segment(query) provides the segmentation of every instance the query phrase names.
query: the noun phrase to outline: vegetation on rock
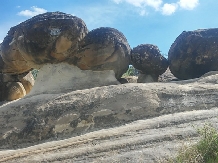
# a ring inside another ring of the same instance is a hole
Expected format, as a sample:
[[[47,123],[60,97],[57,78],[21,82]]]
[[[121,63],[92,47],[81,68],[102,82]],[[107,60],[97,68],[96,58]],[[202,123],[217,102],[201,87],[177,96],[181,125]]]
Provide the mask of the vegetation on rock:
[[[128,69],[123,75],[122,77],[133,76],[137,76],[138,75],[138,71],[139,70],[135,69],[131,64]]]
[[[34,80],[36,80],[38,72],[40,71],[36,69],[33,69],[31,72],[34,78]]]
[[[198,129],[198,133],[199,133],[201,137],[199,141],[195,144],[190,146],[183,146],[179,151],[178,155],[173,159],[169,159],[166,161],[164,162],[173,163],[213,163],[218,162],[218,133],[216,129],[211,125],[209,124],[205,124],[203,128]]]

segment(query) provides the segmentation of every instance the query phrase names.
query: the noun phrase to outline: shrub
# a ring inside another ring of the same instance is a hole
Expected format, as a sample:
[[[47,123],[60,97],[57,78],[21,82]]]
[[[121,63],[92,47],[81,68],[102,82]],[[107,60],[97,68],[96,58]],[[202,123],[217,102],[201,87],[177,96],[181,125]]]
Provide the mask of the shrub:
[[[169,159],[166,161],[164,162],[173,163],[217,163],[218,161],[218,133],[216,129],[210,125],[209,124],[205,124],[203,128],[199,129],[198,130],[198,134],[199,132],[201,138],[200,139],[197,143],[191,146],[183,146],[179,151],[178,155],[173,159]]]
[[[138,74],[138,70],[136,69],[131,65],[130,65],[126,73],[123,74],[123,77],[130,76],[137,76]]]
[[[37,73],[38,75],[39,70],[35,69],[34,68],[31,72],[34,78],[34,81],[37,77]]]

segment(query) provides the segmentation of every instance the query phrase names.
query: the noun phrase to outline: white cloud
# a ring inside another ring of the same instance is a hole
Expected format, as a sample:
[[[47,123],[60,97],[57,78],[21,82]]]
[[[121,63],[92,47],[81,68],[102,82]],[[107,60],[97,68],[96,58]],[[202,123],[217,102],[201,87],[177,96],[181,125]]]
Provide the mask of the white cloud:
[[[195,8],[199,3],[199,0],[179,0],[178,4],[179,4],[180,7],[184,9],[191,10]]]
[[[143,7],[148,6],[153,8],[157,10],[159,9],[162,3],[162,0],[113,0],[114,2],[118,4],[122,2],[125,2],[130,4],[136,7]]]
[[[199,0],[173,0],[176,2],[172,3],[166,3],[165,4],[166,0],[111,0],[117,4],[119,4],[123,2],[127,3],[135,7],[136,11],[139,10],[139,15],[144,16],[144,15],[148,15],[147,8],[147,7],[151,7],[152,8],[156,11],[160,12],[164,15],[171,15],[177,11],[179,9],[191,10],[195,8],[199,3]]]
[[[18,15],[23,16],[29,17],[33,17],[33,16],[47,12],[48,11],[42,8],[38,8],[37,6],[33,6],[32,5],[31,10],[24,10],[18,13]]]
[[[114,2],[118,4],[122,2],[122,0],[113,0]]]
[[[178,5],[174,3],[171,4],[165,3],[162,8],[162,14],[165,15],[172,15],[174,12],[175,14],[175,12],[178,7]]]
[[[2,41],[4,40],[0,40],[0,43],[4,42]]]

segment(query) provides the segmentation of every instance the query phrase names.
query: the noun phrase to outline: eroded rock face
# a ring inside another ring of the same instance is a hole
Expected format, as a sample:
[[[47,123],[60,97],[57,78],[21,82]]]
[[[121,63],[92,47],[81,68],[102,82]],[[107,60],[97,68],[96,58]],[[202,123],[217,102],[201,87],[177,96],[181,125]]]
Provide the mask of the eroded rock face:
[[[207,72],[212,71],[217,71],[218,69],[218,28],[213,28],[215,29],[204,29],[192,31],[185,31],[180,34],[176,39],[173,44],[172,44],[168,54],[168,58],[170,63],[170,69],[174,76],[180,79],[190,79],[199,77]]]
[[[115,77],[114,71],[112,70],[98,71],[86,70],[82,70],[75,66],[67,64],[68,63],[60,63],[58,64],[46,64],[41,67],[38,74],[37,75],[36,81],[33,88],[30,93],[29,96],[35,95],[57,93],[65,93],[71,91],[79,90],[88,89],[95,87],[110,85],[115,85],[119,84],[119,83]]]
[[[3,60],[6,65],[4,70],[3,68],[3,73],[12,73],[17,74],[25,72],[33,68],[38,68],[47,63],[55,63],[62,62],[69,58],[73,57],[77,52],[78,46],[78,42],[89,32],[85,24],[81,19],[71,15],[59,12],[50,12],[38,15],[10,29],[1,46],[1,53]]]
[[[34,81],[33,76],[30,71],[29,73],[24,73],[19,75],[3,74],[1,72],[0,77],[0,101],[4,101],[5,100],[10,101],[18,99],[23,97],[27,94],[29,93],[32,88],[34,84]]]
[[[132,83],[120,85],[113,85],[69,92],[65,93],[49,92],[39,95],[27,96],[20,100],[8,103],[0,106],[0,145],[1,149],[6,148],[20,148],[24,146],[34,145],[44,141],[66,138],[97,130],[119,126],[140,119],[148,119],[166,114],[195,110],[203,110],[212,108],[218,106],[218,79],[218,74],[216,73],[211,74],[211,75],[196,79],[190,80],[165,83],[148,83],[146,84]],[[158,125],[155,126],[157,129]]]
[[[168,66],[168,60],[163,56],[161,54],[157,46],[150,44],[142,44],[132,49],[132,53],[131,51],[131,61],[134,67],[139,70],[140,74],[139,75],[138,81],[139,83],[150,82],[157,82],[158,80],[158,76],[164,73],[166,70]]]
[[[73,69],[75,65],[81,70],[80,75],[76,76],[70,72],[65,72],[72,77],[70,77],[64,82],[68,89],[74,90],[87,88],[91,88],[91,86],[98,86],[109,85],[109,83],[118,84],[116,79],[120,79],[123,73],[125,73],[128,68],[130,60],[130,47],[124,35],[116,29],[110,28],[101,28],[95,29],[89,33],[84,22],[81,19],[74,16],[59,12],[49,12],[47,13],[38,15],[10,29],[0,48],[0,69],[3,74],[18,75],[28,72],[33,68],[39,69],[45,65],[50,64],[58,65],[64,62],[70,65]],[[88,70],[93,72],[93,76],[90,77],[91,81],[85,83],[83,82],[78,82],[78,80],[85,80],[81,78],[81,74],[87,74]],[[24,86],[28,94],[32,86],[29,82],[23,79],[18,81]],[[61,90],[57,88],[61,85],[58,79],[54,90]],[[71,68],[67,68],[66,71],[70,71]],[[52,78],[48,74],[46,78]],[[99,79],[100,76],[105,78],[104,79]],[[58,74],[60,79],[62,74]],[[112,79],[113,74],[116,78]],[[51,71],[56,71],[55,68]],[[71,84],[76,81],[77,83]],[[107,82],[105,79],[109,79]],[[66,83],[67,80],[70,83]],[[75,87],[77,84],[78,88]],[[25,94],[24,92],[21,96]]]
[[[107,27],[103,27],[101,28],[95,29],[89,32],[81,42],[77,56],[77,62],[76,64],[80,69],[85,70],[101,71],[106,70],[112,70],[115,72],[115,76],[118,80],[127,70],[130,62],[130,53],[131,49],[126,38],[125,37],[121,32],[115,29]]]

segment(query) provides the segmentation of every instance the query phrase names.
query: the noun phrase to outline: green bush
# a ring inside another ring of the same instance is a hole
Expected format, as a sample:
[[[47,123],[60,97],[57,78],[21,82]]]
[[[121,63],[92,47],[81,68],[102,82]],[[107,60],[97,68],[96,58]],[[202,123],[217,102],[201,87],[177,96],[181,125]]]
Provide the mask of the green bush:
[[[137,76],[138,75],[138,71],[131,65],[130,65],[126,73],[123,74],[123,77],[130,76]]]
[[[34,81],[37,77],[37,73],[38,75],[39,70],[35,69],[34,68],[31,72],[34,78]]]
[[[200,133],[201,139],[197,143],[191,146],[183,146],[180,150],[176,158],[165,161],[163,162],[174,163],[218,163],[218,133],[216,129],[210,125],[209,124],[205,124],[203,128],[199,129],[198,130],[199,135]]]

